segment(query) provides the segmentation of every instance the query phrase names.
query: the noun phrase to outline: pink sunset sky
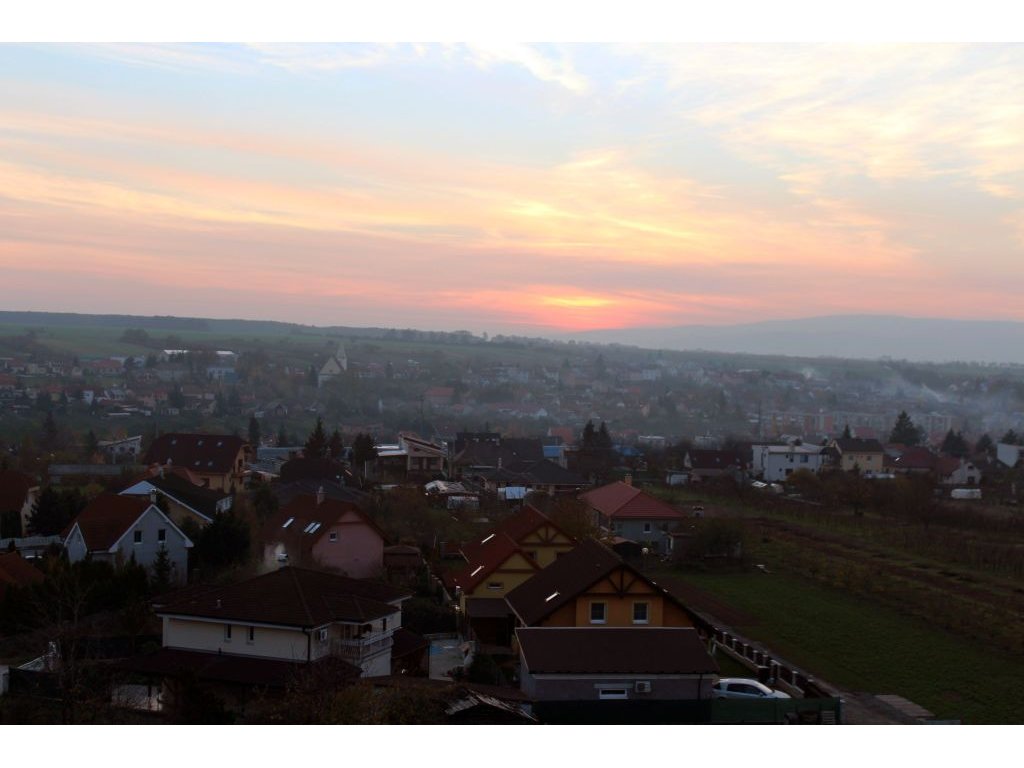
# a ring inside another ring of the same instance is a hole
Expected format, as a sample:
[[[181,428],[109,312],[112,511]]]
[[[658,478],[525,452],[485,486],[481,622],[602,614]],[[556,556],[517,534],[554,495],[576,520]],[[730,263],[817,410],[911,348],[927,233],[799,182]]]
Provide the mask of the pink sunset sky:
[[[1018,45],[877,44],[807,45],[642,44],[68,45],[3,44],[0,52],[0,309],[258,318],[311,323],[517,333],[552,333],[599,328],[719,323],[851,313],[1024,320],[1024,49]]]

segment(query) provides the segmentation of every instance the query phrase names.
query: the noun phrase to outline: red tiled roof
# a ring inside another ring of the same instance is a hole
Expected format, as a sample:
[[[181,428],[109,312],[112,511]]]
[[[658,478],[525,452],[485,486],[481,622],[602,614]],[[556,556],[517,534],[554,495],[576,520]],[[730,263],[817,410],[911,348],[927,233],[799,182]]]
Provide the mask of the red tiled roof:
[[[575,627],[571,628],[517,628],[516,633],[527,670],[532,674],[708,674],[719,672],[718,665],[708,653],[696,630],[691,628],[666,628]]]
[[[9,587],[21,587],[40,582],[44,579],[43,574],[17,552],[2,552],[0,556],[0,599],[4,596]]]
[[[377,582],[289,566],[227,587],[220,587],[191,593],[179,600],[165,604],[157,612],[161,615],[195,616],[242,622],[256,622],[296,627],[313,628],[337,621],[363,622],[389,615],[401,610],[392,603],[411,596],[408,591]]]
[[[214,434],[168,433],[156,438],[145,455],[144,463],[165,465],[170,461],[173,466],[183,466],[195,472],[219,474],[224,474],[234,471],[234,462],[238,454],[247,443],[242,438],[230,435]]]
[[[935,470],[939,477],[947,477],[961,467],[961,460],[954,457],[943,456],[937,458],[935,465]]]
[[[26,500],[29,491],[35,484],[30,476],[18,471],[9,469],[0,471],[0,514],[12,511],[20,511]]]
[[[386,534],[355,503],[326,497],[319,505],[315,495],[299,494],[270,518],[263,529],[263,537],[265,541],[278,541],[299,545],[300,550],[308,552],[317,541],[328,533],[328,529],[348,513],[354,514],[381,538],[382,542],[386,542]],[[315,531],[307,533],[305,529],[315,523],[319,524]],[[287,528],[282,527],[289,519],[293,519]]]
[[[493,533],[471,548],[467,547],[462,550],[468,561],[467,567],[458,572],[447,576],[448,586],[459,587],[468,592],[473,590],[516,553],[521,554],[523,558],[535,571],[540,569],[520,548],[517,542],[505,533]]]
[[[106,493],[97,497],[85,507],[82,511],[62,533],[62,538],[66,539],[77,523],[89,551],[108,551],[141,516],[151,505],[149,499],[131,496],[123,496]]]
[[[613,519],[635,518],[644,519],[682,519],[687,516],[667,503],[647,494],[640,489],[622,482],[615,482],[582,494],[579,498],[603,515]]]
[[[904,448],[899,455],[891,461],[895,468],[928,470],[934,469],[937,457],[928,448],[919,446],[915,446]]]

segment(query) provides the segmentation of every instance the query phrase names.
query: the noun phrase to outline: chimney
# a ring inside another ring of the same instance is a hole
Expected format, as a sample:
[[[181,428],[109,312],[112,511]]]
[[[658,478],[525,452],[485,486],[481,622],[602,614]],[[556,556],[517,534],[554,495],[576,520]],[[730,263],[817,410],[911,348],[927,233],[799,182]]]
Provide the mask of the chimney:
[[[149,493],[149,499],[150,503],[155,505],[157,503],[158,495],[156,489],[151,489]]]
[[[627,473],[624,479],[624,483],[629,486],[632,486],[632,474]]]
[[[325,498],[325,492],[323,486],[321,485],[318,490],[316,496],[316,502],[318,506],[322,504]]]

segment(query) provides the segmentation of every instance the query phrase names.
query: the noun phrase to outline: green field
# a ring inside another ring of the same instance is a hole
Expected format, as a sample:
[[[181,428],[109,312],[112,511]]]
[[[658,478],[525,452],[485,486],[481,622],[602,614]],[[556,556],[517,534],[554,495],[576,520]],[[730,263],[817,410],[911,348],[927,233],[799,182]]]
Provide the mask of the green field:
[[[1024,698],[1018,694],[1024,687],[1024,659],[1001,654],[895,611],[794,576],[756,572],[723,574],[663,574],[657,579],[668,587],[675,580],[692,584],[749,616],[745,624],[733,628],[834,685],[853,691],[899,694],[931,710],[939,719],[960,719],[966,723],[1024,723]]]

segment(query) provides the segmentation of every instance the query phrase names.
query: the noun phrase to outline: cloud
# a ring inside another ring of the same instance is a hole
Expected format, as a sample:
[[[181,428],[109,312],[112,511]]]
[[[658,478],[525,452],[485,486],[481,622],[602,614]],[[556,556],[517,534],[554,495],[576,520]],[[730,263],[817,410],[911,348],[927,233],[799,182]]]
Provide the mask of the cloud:
[[[488,69],[498,64],[511,64],[523,68],[542,82],[554,83],[576,94],[587,94],[591,89],[591,85],[586,77],[577,72],[568,53],[562,48],[558,48],[554,56],[547,55],[535,46],[517,43],[471,43],[466,46],[472,60],[481,68]]]

